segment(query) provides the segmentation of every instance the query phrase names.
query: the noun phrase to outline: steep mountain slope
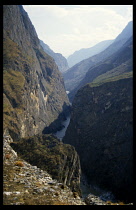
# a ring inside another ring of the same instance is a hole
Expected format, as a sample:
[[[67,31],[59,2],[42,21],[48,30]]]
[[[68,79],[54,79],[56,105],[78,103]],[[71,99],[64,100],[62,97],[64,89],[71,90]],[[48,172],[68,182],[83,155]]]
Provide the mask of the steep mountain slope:
[[[65,91],[63,79],[61,74],[59,71],[57,66],[52,58],[44,52],[41,46],[35,30],[27,14],[21,5],[4,5],[3,14],[3,35],[4,33],[3,51],[4,55],[3,59],[4,69],[3,68],[4,79],[4,130],[7,129],[11,135],[15,139],[20,137],[31,136],[35,134],[40,133],[60,116],[63,116],[63,111],[69,108],[69,101],[67,95]],[[58,122],[56,126],[60,126],[60,122]]]
[[[89,69],[100,62],[107,58],[119,50],[132,35],[132,31],[133,23],[131,20],[122,32],[114,41],[110,46],[100,53],[82,61],[71,68],[65,73],[64,74],[64,78],[66,89],[71,92],[72,91],[76,88],[77,88],[80,83],[85,76]]]
[[[62,73],[66,71],[69,67],[66,59],[63,55],[62,57],[62,54],[58,53],[55,53],[52,49],[51,51],[50,47],[41,40],[40,39],[40,43],[43,48],[44,51],[53,58],[54,58],[55,61],[59,69]]]
[[[73,101],[71,119],[70,123],[63,141],[64,143],[68,143],[74,146],[79,155],[81,163],[81,170],[86,175],[88,183],[92,186],[100,188],[100,189],[112,192],[117,200],[132,201],[133,203],[133,112],[132,89],[133,85],[132,72],[128,72],[114,77],[103,80],[102,83],[92,83],[87,84],[78,91]]]
[[[75,52],[67,58],[68,63],[69,67],[71,67],[83,60],[93,56],[94,55],[98,54],[99,53],[108,47],[114,40],[106,40],[104,41],[103,41],[99,43],[94,46],[93,47],[80,49],[80,50]]]
[[[113,77],[120,74],[127,72],[132,71],[133,67],[133,37],[130,37],[120,49],[115,53],[114,54],[103,61],[100,62],[89,69],[84,78],[79,84],[69,95],[70,100],[72,101],[78,89],[79,89],[86,84],[92,82],[92,81],[97,83],[100,80],[108,78]]]

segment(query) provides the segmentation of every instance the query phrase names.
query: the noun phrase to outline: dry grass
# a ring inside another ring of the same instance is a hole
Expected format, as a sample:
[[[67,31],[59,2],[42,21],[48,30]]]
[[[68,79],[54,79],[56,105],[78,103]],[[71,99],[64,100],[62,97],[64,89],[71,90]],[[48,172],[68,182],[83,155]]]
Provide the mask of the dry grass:
[[[16,161],[15,164],[17,166],[24,167],[24,163],[21,161]]]

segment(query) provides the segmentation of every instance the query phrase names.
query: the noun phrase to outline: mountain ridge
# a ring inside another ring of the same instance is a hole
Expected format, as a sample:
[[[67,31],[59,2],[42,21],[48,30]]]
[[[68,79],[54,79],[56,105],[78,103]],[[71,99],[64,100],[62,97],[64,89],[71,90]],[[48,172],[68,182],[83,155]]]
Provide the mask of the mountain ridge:
[[[71,92],[72,91],[78,88],[78,86],[84,78],[86,75],[86,74],[91,67],[93,67],[103,61],[110,56],[119,50],[132,35],[133,22],[132,21],[127,24],[127,25],[120,35],[117,36],[117,41],[115,38],[115,40],[110,46],[100,53],[82,61],[77,64],[71,68],[67,70],[67,72],[63,74],[64,78],[65,85],[67,90]],[[124,38],[124,32],[126,35],[126,31],[128,31],[127,35],[128,36]],[[121,41],[118,40],[121,39]],[[123,39],[120,38],[122,37]]]
[[[70,68],[81,61],[90,57],[94,55],[99,53],[108,47],[114,40],[106,40],[102,41],[91,47],[87,48],[83,48],[77,51],[76,51],[71,55],[67,58],[68,63],[70,67]]]

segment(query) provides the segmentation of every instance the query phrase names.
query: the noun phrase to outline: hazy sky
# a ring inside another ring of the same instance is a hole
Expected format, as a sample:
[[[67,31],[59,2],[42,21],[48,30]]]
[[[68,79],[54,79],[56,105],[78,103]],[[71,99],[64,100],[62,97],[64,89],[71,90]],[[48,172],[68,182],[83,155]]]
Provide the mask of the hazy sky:
[[[39,38],[39,39],[43,40],[54,52],[62,53],[61,54],[66,57],[78,50],[82,48],[86,48],[91,47],[101,41],[105,40],[114,39],[122,31],[129,21],[131,21],[133,17],[133,9],[132,5],[23,5],[24,9],[28,14],[35,28]]]

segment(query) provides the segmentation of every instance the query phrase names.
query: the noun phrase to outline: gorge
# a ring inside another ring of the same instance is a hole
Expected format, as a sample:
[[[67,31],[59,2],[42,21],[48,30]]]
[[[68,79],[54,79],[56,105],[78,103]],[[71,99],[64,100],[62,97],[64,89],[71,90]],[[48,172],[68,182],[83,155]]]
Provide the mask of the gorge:
[[[117,206],[120,200],[125,204],[133,203],[133,51],[133,43],[132,22],[129,22],[120,35],[113,41],[108,41],[105,48],[97,54],[86,59],[69,68],[67,60],[59,53],[55,53],[50,47],[38,38],[36,31],[27,13],[21,5],[3,5],[3,107],[4,175],[4,205],[32,205],[31,201],[37,205],[112,205],[105,202],[111,200]],[[23,197],[17,202],[12,187],[19,191],[16,181],[18,183],[20,191],[19,196],[23,192]],[[21,176],[26,176],[26,182],[21,180]],[[50,194],[49,190],[52,194],[47,203],[45,202]],[[30,203],[26,197],[27,192],[31,202]],[[34,178],[30,172],[34,172]],[[60,204],[56,204],[58,199]],[[12,139],[8,142],[8,138]],[[22,166],[18,162],[22,162]]]

